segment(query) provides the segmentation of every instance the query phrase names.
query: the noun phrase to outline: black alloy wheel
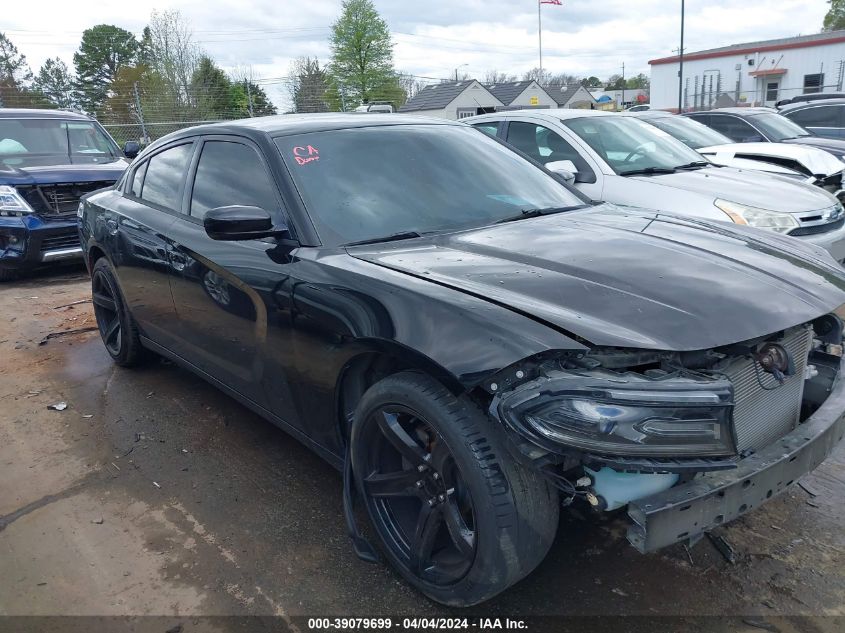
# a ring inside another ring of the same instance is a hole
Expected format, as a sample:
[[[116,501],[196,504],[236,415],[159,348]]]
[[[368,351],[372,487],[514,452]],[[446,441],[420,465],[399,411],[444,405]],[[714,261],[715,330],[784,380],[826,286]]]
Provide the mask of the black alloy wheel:
[[[385,377],[368,388],[355,409],[349,442],[353,476],[385,558],[407,581],[431,599],[453,606],[468,606],[488,600],[531,572],[544,559],[557,531],[559,501],[557,492],[535,469],[518,461],[504,429],[466,395],[456,396],[432,377],[417,371],[405,371]]]
[[[115,363],[122,366],[134,366],[144,358],[144,350],[141,345],[137,326],[122,297],[115,275],[113,267],[105,257],[101,257],[95,263],[92,269],[92,300],[97,326],[106,349]]]
[[[123,334],[122,335],[120,308],[117,292],[107,272],[101,268],[94,271],[92,275],[92,298],[98,329],[108,352],[113,357],[119,356],[122,348]]]
[[[387,536],[390,545],[413,574],[435,585],[450,585],[464,577],[471,567],[476,554],[475,511],[470,493],[457,468],[454,458],[445,441],[419,413],[405,406],[394,404],[380,407],[373,412],[363,439],[369,449],[362,476],[364,490],[379,532]]]

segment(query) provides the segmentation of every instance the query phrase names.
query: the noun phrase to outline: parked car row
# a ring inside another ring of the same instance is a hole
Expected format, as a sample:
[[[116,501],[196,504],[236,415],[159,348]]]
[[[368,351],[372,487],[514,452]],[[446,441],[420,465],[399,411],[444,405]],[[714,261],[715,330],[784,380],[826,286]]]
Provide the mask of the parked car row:
[[[775,497],[824,460],[845,434],[845,382],[841,381],[845,271],[819,244],[842,259],[841,204],[825,189],[781,176],[717,166],[658,127],[631,116],[564,110],[486,114],[463,123],[416,117],[366,113],[267,117],[188,128],[158,140],[144,150],[113,187],[83,196],[78,212],[80,239],[91,275],[94,310],[104,346],[117,365],[135,366],[153,351],[194,372],[301,440],[343,472],[343,513],[356,552],[367,561],[385,560],[422,593],[442,603],[463,607],[490,599],[538,566],[554,539],[561,509],[575,504],[598,513],[628,507],[630,542],[642,553],[695,539]],[[358,527],[358,506],[373,525],[370,538]]]
[[[524,154],[570,180],[576,188],[592,199],[658,210],[690,217],[748,225],[789,235],[825,249],[839,262],[845,261],[845,212],[840,201],[824,189],[787,177],[766,173],[768,167],[755,171],[718,166],[674,136],[690,137],[689,131],[647,124],[651,111],[634,115],[568,109],[508,111],[467,118],[464,122],[504,141]],[[837,191],[841,188],[841,177],[845,164],[829,157],[839,165],[830,167],[827,155],[815,158],[828,171],[838,167],[838,172],[820,177],[823,185],[831,178]],[[704,129],[693,132],[710,138]]]

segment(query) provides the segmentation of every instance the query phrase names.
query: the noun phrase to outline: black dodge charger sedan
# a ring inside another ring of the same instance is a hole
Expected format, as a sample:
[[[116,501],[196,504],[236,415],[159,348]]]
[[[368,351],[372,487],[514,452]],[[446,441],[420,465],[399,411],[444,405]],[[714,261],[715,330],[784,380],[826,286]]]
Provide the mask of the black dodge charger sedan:
[[[491,598],[538,566],[555,536],[560,508],[575,503],[600,512],[626,507],[631,519],[629,541],[642,552],[689,540],[762,504],[818,465],[844,435],[845,383],[841,377],[845,273],[827,254],[788,237],[752,229],[587,201],[547,170],[479,131],[457,123],[395,115],[350,114],[271,117],[196,127],[167,136],[146,148],[113,189],[88,195],[79,207],[81,237],[91,275],[96,318],[106,349],[117,364],[131,367],[153,351],[190,369],[304,442],[343,472],[345,518],[355,549],[364,559],[385,559],[423,593],[442,603],[466,606]],[[377,548],[359,530],[355,507],[365,507]]]

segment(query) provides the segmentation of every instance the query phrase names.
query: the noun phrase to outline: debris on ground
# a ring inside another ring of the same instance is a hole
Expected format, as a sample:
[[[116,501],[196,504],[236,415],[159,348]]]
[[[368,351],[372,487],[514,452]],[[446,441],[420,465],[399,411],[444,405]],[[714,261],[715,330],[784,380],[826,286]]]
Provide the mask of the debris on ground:
[[[184,627],[180,624],[178,624],[168,629],[167,629],[165,633],[182,633]]]
[[[155,487],[160,489],[162,487],[156,482],[154,481],[152,482]]]
[[[93,414],[84,414],[81,416],[85,419],[88,419],[93,418]]]
[[[48,406],[48,409],[59,411],[62,411],[68,408],[66,407],[68,406],[66,402],[62,401]]]
[[[39,395],[44,391],[42,390],[30,390],[29,392],[28,390],[27,398],[31,398]]]
[[[611,591],[616,594],[623,597],[628,597],[628,594],[622,590],[618,588],[613,588]]]
[[[812,497],[817,497],[819,494],[817,490],[804,480],[800,480],[796,483],[803,489]]]
[[[91,523],[96,524],[103,524],[104,520],[102,517],[98,517],[96,518],[91,520]]]
[[[67,330],[52,332],[39,341],[38,345],[42,346],[52,339],[74,334],[85,333],[95,331],[99,328],[95,326],[90,326],[88,327],[84,327]]]
[[[774,625],[764,621],[750,618],[742,619],[742,622],[752,627],[770,631],[774,633],[779,633],[779,629]]]
[[[707,535],[710,540],[719,553],[724,557],[726,561],[732,564],[736,564],[736,556],[733,548],[724,537],[707,532]]]
[[[70,303],[57,306],[53,307],[54,310],[56,310],[73,306],[86,303],[91,303],[93,299],[83,299],[75,301]]]

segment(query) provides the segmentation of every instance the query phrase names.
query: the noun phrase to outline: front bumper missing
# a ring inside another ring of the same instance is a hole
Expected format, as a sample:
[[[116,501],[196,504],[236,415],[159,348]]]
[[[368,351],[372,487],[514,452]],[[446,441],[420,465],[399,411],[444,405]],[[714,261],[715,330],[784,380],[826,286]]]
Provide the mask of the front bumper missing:
[[[628,531],[628,540],[639,552],[648,553],[687,539],[693,540],[709,530],[734,519],[787,489],[793,483],[820,465],[830,454],[845,434],[845,379],[842,372],[845,363],[841,363],[839,373],[830,395],[818,410],[796,429],[773,444],[738,462],[738,467],[732,470],[707,473],[688,483],[628,504],[628,513],[633,522]]]

